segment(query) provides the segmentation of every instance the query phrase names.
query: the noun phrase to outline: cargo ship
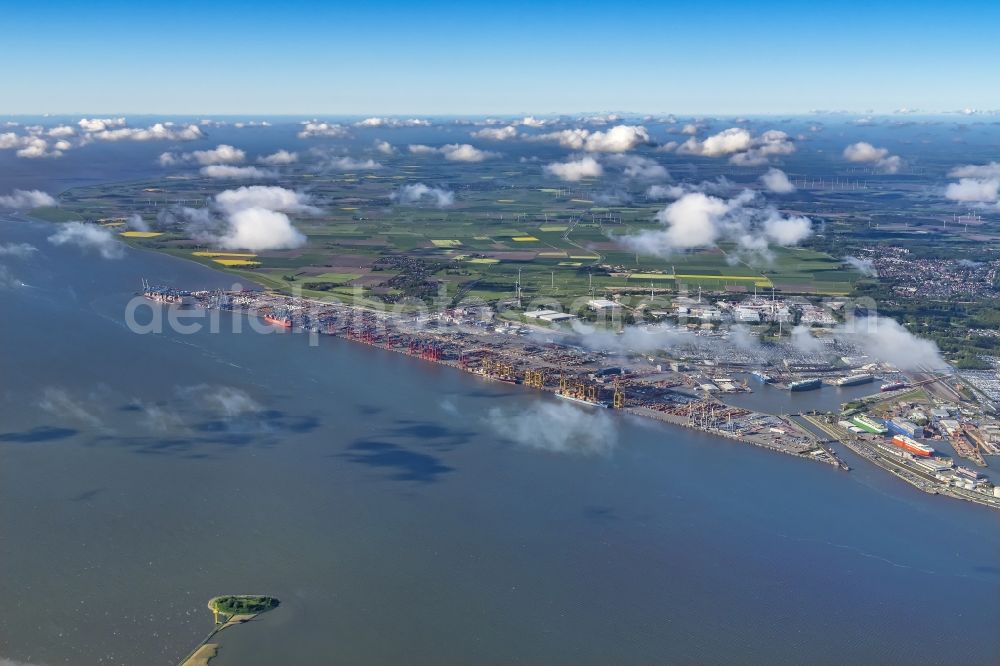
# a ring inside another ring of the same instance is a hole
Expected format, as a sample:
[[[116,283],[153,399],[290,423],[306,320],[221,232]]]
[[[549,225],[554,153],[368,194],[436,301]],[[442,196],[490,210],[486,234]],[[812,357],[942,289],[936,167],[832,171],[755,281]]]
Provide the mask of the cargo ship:
[[[267,315],[263,318],[267,323],[281,327],[290,329],[292,326],[292,322],[290,317],[286,315]]]
[[[493,375],[487,372],[478,371],[475,373],[483,378],[488,380],[500,382],[513,385],[516,385],[521,383],[519,379],[514,377]]]
[[[874,434],[883,435],[888,432],[888,428],[882,423],[862,414],[851,417],[851,423],[865,431]]]
[[[908,384],[905,382],[898,381],[896,382],[892,382],[881,385],[880,391],[885,392],[897,390],[907,388]]]
[[[788,386],[789,391],[801,391],[817,389],[821,387],[822,383],[819,378],[815,378],[811,379],[808,379],[791,382]]]
[[[195,304],[195,300],[189,292],[166,287],[153,286],[144,279],[142,279],[142,295],[146,298],[155,302],[172,305],[187,306],[191,306]]]
[[[871,382],[874,380],[874,376],[869,374],[857,374],[843,377],[835,381],[834,384],[839,387],[845,387],[858,385]]]
[[[891,440],[892,444],[912,454],[922,457],[930,457],[934,452],[933,448],[904,435],[895,435]]]
[[[765,383],[769,383],[773,382],[773,378],[769,375],[761,371],[752,371],[750,374],[758,381]]]
[[[608,404],[601,402],[594,402],[574,396],[557,392],[555,395],[560,398],[576,403],[593,407],[600,407],[607,408]]]

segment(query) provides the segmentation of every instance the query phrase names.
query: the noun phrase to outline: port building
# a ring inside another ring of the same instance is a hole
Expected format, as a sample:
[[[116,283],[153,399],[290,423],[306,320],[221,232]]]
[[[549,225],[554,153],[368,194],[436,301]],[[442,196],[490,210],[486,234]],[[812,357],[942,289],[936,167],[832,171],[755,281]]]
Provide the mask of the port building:
[[[890,432],[912,438],[922,437],[924,433],[923,427],[916,424],[911,421],[897,417],[889,420],[885,424]]]

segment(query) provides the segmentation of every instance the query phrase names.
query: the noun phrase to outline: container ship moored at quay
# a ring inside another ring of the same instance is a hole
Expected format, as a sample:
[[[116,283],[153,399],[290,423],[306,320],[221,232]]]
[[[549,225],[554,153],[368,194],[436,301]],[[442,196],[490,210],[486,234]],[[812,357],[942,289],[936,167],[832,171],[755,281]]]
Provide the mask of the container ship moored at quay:
[[[897,447],[917,456],[927,458],[932,456],[935,451],[933,448],[904,435],[896,435],[891,438],[891,443]]]
[[[822,384],[821,379],[817,378],[808,379],[791,382],[788,386],[789,391],[801,391],[812,390],[820,388]]]
[[[857,374],[843,377],[833,382],[835,386],[842,387],[846,387],[858,385],[871,382],[874,380],[874,376],[870,374]]]

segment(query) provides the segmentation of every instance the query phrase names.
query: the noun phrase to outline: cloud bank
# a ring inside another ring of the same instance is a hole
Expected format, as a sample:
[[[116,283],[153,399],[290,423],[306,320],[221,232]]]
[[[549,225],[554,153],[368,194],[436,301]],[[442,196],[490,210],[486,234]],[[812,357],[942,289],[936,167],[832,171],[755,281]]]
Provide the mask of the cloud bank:
[[[534,141],[555,141],[561,146],[575,150],[582,150],[588,152],[597,152],[620,153],[629,151],[641,145],[650,143],[650,137],[646,128],[642,126],[625,124],[615,126],[605,131],[590,130],[581,128],[564,130],[535,135],[529,138]]]
[[[390,198],[400,204],[409,205],[421,203],[428,203],[439,208],[450,207],[454,202],[454,192],[438,187],[432,187],[422,183],[417,183],[404,186],[391,194]]]
[[[769,130],[756,137],[748,129],[737,127],[732,127],[700,140],[693,136],[675,148],[678,154],[687,154],[708,157],[720,157],[729,156],[731,163],[743,166],[755,166],[767,164],[772,156],[786,155],[796,152],[795,144],[785,132],[778,130]]]
[[[850,162],[872,164],[885,173],[895,174],[903,167],[903,161],[899,156],[891,155],[887,148],[878,148],[867,142],[858,142],[844,147],[843,158]]]
[[[269,166],[277,166],[293,164],[298,161],[298,153],[281,149],[269,155],[258,157],[257,162]]]
[[[568,404],[543,401],[523,410],[509,412],[496,407],[489,411],[486,420],[497,434],[522,446],[560,454],[595,455],[609,455],[618,444],[618,434],[613,420],[605,410],[581,407]]]
[[[947,366],[936,343],[916,336],[892,318],[876,317],[857,318],[838,327],[835,331],[835,335],[860,347],[866,354],[883,362],[889,363],[904,371],[933,370],[945,370]]]
[[[293,224],[287,213],[314,214],[320,212],[312,203],[311,197],[305,194],[277,186],[246,186],[235,189],[226,190],[218,194],[208,208],[180,208],[170,212],[168,221],[178,221],[183,224],[190,235],[200,242],[222,249],[240,249],[258,251],[298,248],[305,244],[308,239]]]
[[[200,168],[201,175],[215,179],[253,179],[272,178],[277,175],[274,171],[263,169],[253,166],[215,165],[211,165]]]
[[[77,221],[62,223],[59,229],[46,239],[51,243],[58,246],[67,245],[73,245],[85,251],[95,251],[102,257],[106,259],[121,259],[124,255],[124,246],[109,229]]]
[[[315,121],[307,121],[302,123],[303,128],[297,135],[299,139],[320,138],[341,138],[348,135],[347,129],[340,124],[321,122]]]
[[[619,242],[635,251],[655,256],[670,257],[680,251],[714,246],[721,241],[734,243],[738,252],[755,254],[769,260],[769,245],[790,246],[796,245],[811,235],[813,226],[808,218],[799,216],[785,217],[772,207],[758,208],[748,207],[757,198],[753,192],[746,190],[734,197],[725,199],[700,192],[687,192],[656,214],[655,220],[663,225],[664,229],[646,230],[636,235],[620,237]]]
[[[10,195],[0,195],[0,208],[17,209],[29,209],[41,207],[49,207],[58,205],[56,200],[51,195],[39,190],[25,190],[15,189]]]
[[[590,156],[584,156],[574,160],[571,159],[565,162],[558,162],[549,164],[543,167],[543,171],[547,174],[565,181],[574,182],[587,178],[596,178],[603,175],[603,168],[599,162],[594,158]]]
[[[779,194],[793,193],[796,189],[783,170],[772,167],[760,179],[768,191]]]

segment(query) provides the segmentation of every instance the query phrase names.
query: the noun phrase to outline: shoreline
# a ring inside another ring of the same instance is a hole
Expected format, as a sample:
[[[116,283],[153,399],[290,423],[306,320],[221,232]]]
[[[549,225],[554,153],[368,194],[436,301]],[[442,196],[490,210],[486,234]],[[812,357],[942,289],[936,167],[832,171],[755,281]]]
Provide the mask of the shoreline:
[[[414,330],[408,327],[402,317],[376,312],[361,306],[317,301],[271,292],[239,292],[242,298],[260,298],[265,311],[249,311],[242,307],[225,307],[221,302],[212,302],[212,292],[193,292],[197,300],[196,306],[208,310],[227,311],[236,316],[270,317],[270,324],[282,332],[324,335],[379,348],[459,370],[486,380],[533,388],[573,401],[613,409],[612,400],[600,400],[601,396],[613,390],[607,383],[594,380],[591,375],[602,369],[595,364],[559,367],[551,362],[530,357],[514,343],[523,342],[510,336],[512,344],[506,345],[494,338],[466,340],[461,336],[472,335],[451,326]],[[618,380],[622,382],[624,403],[617,411],[689,429],[774,452],[823,463],[845,470],[850,469],[810,431],[778,415],[735,407],[713,398],[703,398],[683,392],[656,389],[656,384],[636,375],[621,375],[615,380],[614,391],[618,392]],[[755,427],[726,429],[721,423],[696,423],[696,409],[706,412],[736,414]],[[322,310],[314,320],[310,314],[304,322],[291,315],[278,320],[276,309],[301,309],[303,302]],[[641,404],[629,404],[628,393],[659,392],[653,399],[658,409]],[[569,375],[568,383],[576,386],[580,392],[573,397],[565,392],[564,375]],[[565,348],[553,354],[570,357],[583,353],[573,348]],[[146,292],[145,297],[168,307],[155,293]],[[530,380],[526,372],[537,372],[537,379]],[[593,391],[584,398],[583,386]],[[667,411],[688,411],[687,416]],[[771,426],[756,425],[757,421]]]
[[[927,494],[937,495],[970,502],[991,508],[1000,510],[1000,500],[978,493],[966,491],[942,484],[929,475],[896,461],[879,453],[877,449],[851,437],[841,435],[835,428],[812,415],[803,414],[801,417],[830,436],[833,440],[849,449],[854,453],[903,481]]]

